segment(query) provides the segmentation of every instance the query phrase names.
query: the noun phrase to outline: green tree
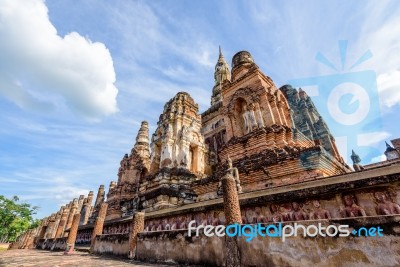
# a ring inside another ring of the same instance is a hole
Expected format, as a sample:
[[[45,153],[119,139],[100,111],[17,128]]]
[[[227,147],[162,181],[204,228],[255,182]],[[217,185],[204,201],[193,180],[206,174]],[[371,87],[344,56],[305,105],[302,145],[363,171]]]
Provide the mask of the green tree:
[[[16,240],[18,236],[27,230],[34,228],[38,226],[39,220],[34,220],[32,215],[36,214],[38,207],[25,203],[19,203],[19,199],[16,195],[10,199],[0,195],[0,242],[12,242]]]

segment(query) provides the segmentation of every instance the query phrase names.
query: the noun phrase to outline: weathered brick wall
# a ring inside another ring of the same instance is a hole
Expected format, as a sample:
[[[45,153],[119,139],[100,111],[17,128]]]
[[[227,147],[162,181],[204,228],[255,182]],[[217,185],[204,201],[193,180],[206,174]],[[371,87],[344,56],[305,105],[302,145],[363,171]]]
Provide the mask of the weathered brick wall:
[[[54,251],[65,250],[67,247],[67,237],[63,237],[65,238],[49,239],[41,239],[37,242],[36,247],[37,249],[50,250],[56,250]]]
[[[224,246],[224,239],[219,237],[210,237],[208,238],[203,235],[196,237],[188,237],[187,230],[178,230],[174,231],[165,231],[144,233],[138,234],[137,253],[136,252],[138,260],[150,262],[158,262],[198,264],[205,266],[220,266],[224,263],[225,253],[223,248]]]
[[[324,219],[341,219],[353,216],[376,216],[386,214],[383,206],[399,207],[398,210],[391,210],[390,214],[400,213],[400,189],[399,185],[400,179],[400,165],[392,165],[384,168],[364,171],[333,177],[315,179],[311,177],[299,183],[247,193],[239,194],[242,218],[243,223],[249,223],[281,221],[295,221],[319,218]],[[146,213],[145,231],[155,231],[185,229],[190,221],[195,220],[198,225],[212,225],[225,224],[222,199],[218,198],[170,209]],[[386,204],[382,204],[378,199],[378,195],[384,196]],[[350,200],[352,204],[345,203]]]
[[[385,237],[324,237],[305,238],[301,236],[288,238],[284,243],[279,237],[258,237],[247,243],[244,237],[238,238],[238,244],[241,266],[318,266],[322,267],[339,266],[400,266],[400,236],[397,227],[400,216],[391,216],[359,218],[324,221],[323,224],[347,224],[354,227],[367,226],[379,226],[384,227]],[[137,255],[139,260],[151,262],[163,262],[185,264],[196,264],[206,266],[223,266],[225,262],[225,239],[230,237],[206,237],[201,230],[198,237],[193,236],[189,237],[187,230],[176,230],[174,231],[163,231],[143,233],[138,235]],[[309,221],[304,224],[315,224],[321,221]]]
[[[128,257],[129,251],[129,234],[110,234],[106,235],[96,236],[96,238],[92,252],[96,254],[105,254],[124,257]]]

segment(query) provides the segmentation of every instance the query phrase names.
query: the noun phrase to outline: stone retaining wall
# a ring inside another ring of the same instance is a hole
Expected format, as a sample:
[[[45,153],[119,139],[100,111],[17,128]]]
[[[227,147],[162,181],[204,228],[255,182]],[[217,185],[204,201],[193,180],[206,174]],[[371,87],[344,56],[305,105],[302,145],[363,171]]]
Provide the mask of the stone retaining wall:
[[[93,249],[93,253],[100,254],[107,254],[117,256],[127,257],[129,253],[129,234],[105,234],[107,235],[96,236],[96,238]]]
[[[146,232],[138,234],[137,251],[136,253],[138,260],[149,262],[177,263],[186,264],[196,264],[206,266],[222,266],[225,258],[224,243],[224,237],[207,237],[203,235],[196,237],[195,236],[189,237],[187,231],[188,230],[177,230],[173,231],[168,231]]]
[[[322,224],[346,224],[356,228],[364,226],[381,226],[384,230],[384,237],[357,237],[353,236],[345,237],[317,237],[313,238],[300,236],[288,238],[284,243],[279,237],[258,237],[249,242],[243,237],[238,238],[238,244],[241,266],[372,266],[400,266],[400,237],[398,228],[400,216],[380,216],[378,217],[370,217],[323,221]],[[223,266],[225,262],[225,239],[231,237],[206,237],[201,231],[198,237],[188,237],[188,230],[176,230],[174,231],[161,231],[141,233],[138,237],[137,252],[138,259],[143,261],[165,263],[192,264],[208,266]],[[321,221],[305,221],[300,223],[305,225],[321,223]]]

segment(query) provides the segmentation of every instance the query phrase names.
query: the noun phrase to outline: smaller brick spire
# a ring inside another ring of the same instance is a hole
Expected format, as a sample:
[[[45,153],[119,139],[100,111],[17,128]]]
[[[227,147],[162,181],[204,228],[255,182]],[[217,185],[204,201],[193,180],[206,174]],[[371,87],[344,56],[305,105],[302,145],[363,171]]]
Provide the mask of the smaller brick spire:
[[[143,121],[139,130],[136,138],[136,142],[132,151],[132,154],[134,151],[142,157],[146,158],[150,158],[150,154],[149,137],[149,128],[148,123],[147,121]]]

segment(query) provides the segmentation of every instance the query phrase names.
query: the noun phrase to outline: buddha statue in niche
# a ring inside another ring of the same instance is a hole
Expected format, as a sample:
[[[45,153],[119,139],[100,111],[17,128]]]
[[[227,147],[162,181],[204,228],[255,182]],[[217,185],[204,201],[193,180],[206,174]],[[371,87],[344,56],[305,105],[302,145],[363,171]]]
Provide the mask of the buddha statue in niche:
[[[308,215],[302,208],[300,203],[296,202],[292,202],[291,207],[292,205],[292,212],[290,213],[290,217],[292,221],[295,221],[308,220],[309,216]]]
[[[393,201],[388,200],[386,194],[383,192],[375,192],[374,195],[377,202],[376,210],[379,215],[389,215],[400,214],[400,207],[397,203],[391,202]]]
[[[345,205],[344,209],[342,206],[340,210],[341,215],[345,218],[350,217],[358,217],[360,216],[365,217],[366,215],[366,213],[364,209],[356,204],[355,201],[355,196],[353,195],[345,195],[343,198],[343,200]]]
[[[246,103],[243,103],[242,109],[243,109],[242,113],[243,123],[244,134],[247,134],[253,131],[254,128],[257,128],[257,122],[255,116],[254,109],[254,105],[251,103],[250,105],[246,105]]]
[[[322,208],[320,202],[317,200],[313,200],[312,203],[314,207],[314,209],[311,214],[310,218],[315,220],[320,219],[331,219],[331,216],[329,211],[325,209]]]

